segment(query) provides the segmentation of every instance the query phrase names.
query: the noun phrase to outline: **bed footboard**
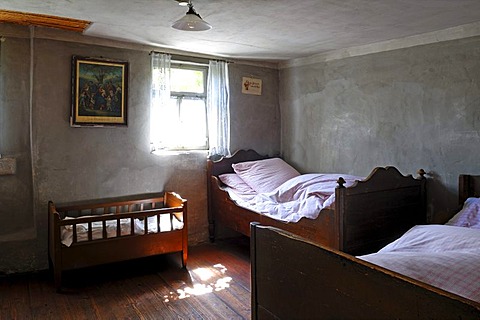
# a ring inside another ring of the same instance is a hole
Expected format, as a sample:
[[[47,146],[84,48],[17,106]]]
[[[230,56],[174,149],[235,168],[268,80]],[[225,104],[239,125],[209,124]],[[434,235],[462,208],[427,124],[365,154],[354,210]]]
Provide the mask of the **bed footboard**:
[[[347,254],[316,245],[285,231],[252,223],[251,228],[251,300],[252,319],[306,319],[311,318],[334,319],[478,319],[480,312],[480,304],[463,298],[368,263]]]
[[[335,206],[338,231],[338,246],[332,247],[353,255],[360,255],[374,252],[396,239],[413,226],[426,223],[426,183],[425,172],[422,168],[418,171],[419,177],[415,178],[411,175],[402,175],[396,167],[376,167],[367,178],[361,181],[357,181],[353,186],[346,188],[341,185],[336,189]]]

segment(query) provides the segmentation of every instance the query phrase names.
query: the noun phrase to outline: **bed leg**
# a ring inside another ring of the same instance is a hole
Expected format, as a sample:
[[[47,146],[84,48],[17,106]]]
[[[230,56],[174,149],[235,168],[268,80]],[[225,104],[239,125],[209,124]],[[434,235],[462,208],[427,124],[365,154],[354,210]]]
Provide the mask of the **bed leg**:
[[[209,239],[211,243],[215,242],[215,224],[212,220],[212,222],[209,222]]]

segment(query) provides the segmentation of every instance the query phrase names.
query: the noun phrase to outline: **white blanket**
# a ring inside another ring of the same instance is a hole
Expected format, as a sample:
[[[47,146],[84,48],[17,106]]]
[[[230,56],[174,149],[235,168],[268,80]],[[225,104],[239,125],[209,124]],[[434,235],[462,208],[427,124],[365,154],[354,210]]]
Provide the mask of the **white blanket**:
[[[302,218],[316,219],[322,209],[333,207],[335,200],[335,190],[338,178],[343,177],[346,181],[345,187],[351,186],[357,180],[362,180],[362,177],[343,174],[316,174],[304,174],[293,178],[285,182],[272,192],[253,195],[242,196],[233,192],[227,188],[232,199],[240,206],[284,222],[297,222]]]
[[[386,246],[377,253],[357,257],[359,258],[442,289],[475,301],[480,302],[480,274],[478,270],[480,266],[480,230],[469,228],[445,225],[424,225],[414,227],[397,240]]]

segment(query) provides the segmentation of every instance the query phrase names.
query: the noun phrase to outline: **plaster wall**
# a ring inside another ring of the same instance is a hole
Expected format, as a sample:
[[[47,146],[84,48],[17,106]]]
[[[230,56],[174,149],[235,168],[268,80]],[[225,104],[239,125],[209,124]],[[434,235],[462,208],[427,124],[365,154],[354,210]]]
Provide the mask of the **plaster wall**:
[[[267,68],[260,68],[256,66],[234,63],[229,66],[231,95],[230,111],[231,119],[231,152],[240,149],[253,149],[260,153],[272,156],[280,153],[280,111],[278,101],[278,85],[279,81],[277,69]],[[261,95],[242,94],[242,77],[250,77],[262,79],[262,90]]]
[[[30,238],[33,227],[32,181],[30,143],[29,93],[30,87],[28,63],[16,57],[21,56],[29,57],[29,39],[12,39],[7,50],[6,45],[0,42],[0,92],[10,92],[11,94],[0,94],[0,153],[4,159],[13,158],[16,164],[15,174],[0,175],[0,209],[6,213],[0,216],[0,239],[25,238]],[[13,73],[18,75],[18,82],[6,75]],[[8,104],[11,108],[5,108]]]
[[[194,245],[208,240],[207,198],[206,191],[206,152],[193,152],[186,154],[163,156],[151,154],[149,148],[150,60],[149,51],[142,47],[138,49],[98,44],[98,40],[91,44],[85,38],[81,42],[50,39],[35,36],[27,27],[9,27],[6,38],[2,45],[1,148],[0,152],[13,156],[18,160],[16,175],[0,176],[0,273],[11,273],[45,269],[48,265],[47,254],[47,201],[52,200],[58,203],[159,192],[173,190],[189,200],[189,244]],[[69,124],[71,100],[71,61],[73,55],[129,61],[128,108],[128,127],[83,128],[72,128]],[[253,102],[238,92],[242,86],[232,86],[231,97],[232,113],[239,112],[238,119],[232,118],[232,137],[237,137],[237,131],[241,131],[241,138],[232,143],[232,147],[256,147],[261,153],[278,153],[280,148],[277,94],[278,72],[268,68],[255,67],[256,73],[263,78],[271,93],[262,96]],[[230,82],[236,84],[240,75],[252,73],[248,66],[234,63],[230,75]],[[258,124],[248,120],[255,117],[268,118],[272,111],[276,113],[277,121],[265,122],[260,130],[250,127]],[[258,140],[256,135],[244,135],[243,131],[269,136],[265,141]],[[264,107],[262,113],[253,107],[252,102]],[[249,109],[236,110],[247,104],[251,105]]]
[[[420,167],[428,171],[427,194],[430,219],[441,223],[458,208],[457,193],[457,180],[460,173],[480,174],[478,156],[480,149],[480,38],[476,37],[328,61],[282,69],[280,73],[279,100],[282,117],[282,152],[285,158],[304,172],[335,172],[368,175],[375,166],[395,165],[403,174],[415,174]]]

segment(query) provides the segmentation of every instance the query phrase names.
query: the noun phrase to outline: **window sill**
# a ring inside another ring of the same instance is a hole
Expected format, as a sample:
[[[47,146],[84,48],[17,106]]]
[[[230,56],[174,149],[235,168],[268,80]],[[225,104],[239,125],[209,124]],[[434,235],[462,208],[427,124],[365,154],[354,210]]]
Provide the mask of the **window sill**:
[[[198,154],[208,154],[208,150],[158,150],[150,152],[152,153],[152,154],[160,156],[174,156],[179,155]]]

